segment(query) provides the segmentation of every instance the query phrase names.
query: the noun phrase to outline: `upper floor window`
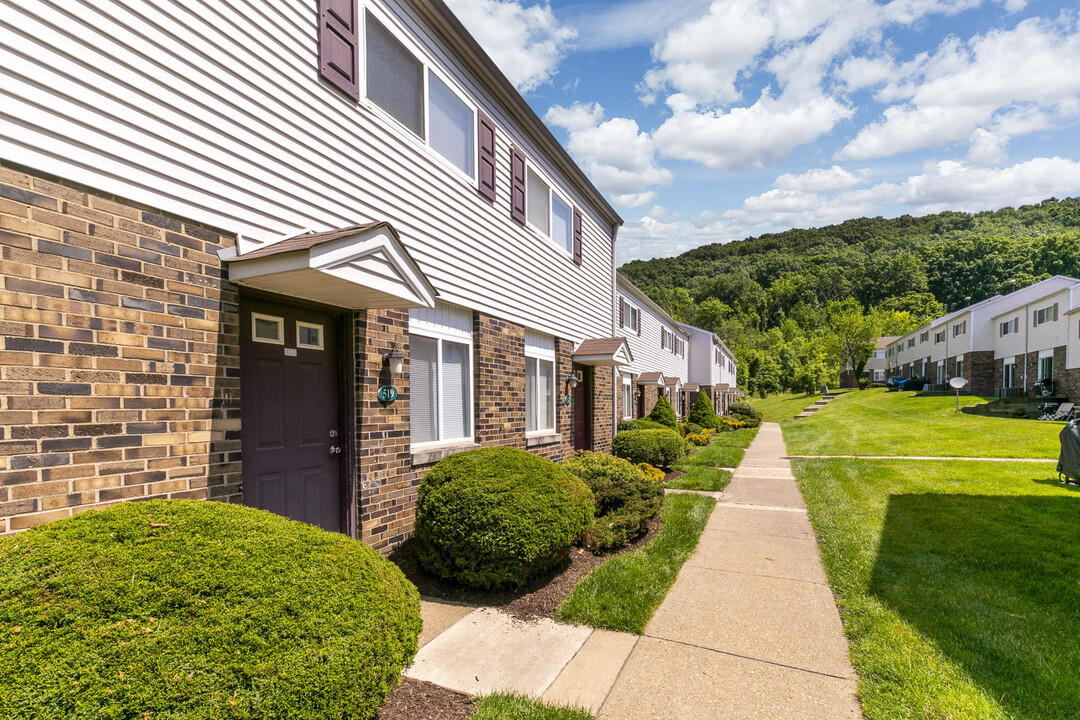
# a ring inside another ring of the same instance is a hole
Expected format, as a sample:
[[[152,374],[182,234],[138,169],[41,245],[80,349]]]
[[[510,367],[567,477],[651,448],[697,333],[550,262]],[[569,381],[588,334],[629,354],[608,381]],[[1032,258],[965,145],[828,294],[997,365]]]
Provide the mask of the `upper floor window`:
[[[946,333],[944,329],[935,333],[934,343],[937,344],[944,342],[946,338]]]
[[[913,348],[915,344],[915,338],[913,337],[907,340],[907,347],[909,348]]]
[[[1058,304],[1054,303],[1053,305],[1039,309],[1034,312],[1034,325],[1038,326],[1048,322],[1058,321]]]
[[[469,177],[474,177],[474,122],[473,113],[469,106],[430,70],[428,76],[429,100],[429,145]]]
[[[964,321],[953,325],[953,337],[957,337],[966,333],[966,321]]]
[[[528,167],[526,189],[527,211],[527,223],[550,238],[561,248],[569,253],[574,253],[573,234],[573,210],[532,167]]]
[[[416,58],[380,23],[367,13],[366,34],[367,97],[420,137],[424,137],[424,111],[423,106],[424,84],[423,64]]]
[[[926,331],[920,334],[919,342],[922,343],[927,342],[929,337],[929,333],[930,332]]]
[[[1003,337],[1010,334],[1017,333],[1018,331],[1018,317],[1013,319],[1000,323],[999,328],[999,335]]]
[[[877,349],[874,356],[877,359],[884,359],[885,355],[885,351],[883,350]]]

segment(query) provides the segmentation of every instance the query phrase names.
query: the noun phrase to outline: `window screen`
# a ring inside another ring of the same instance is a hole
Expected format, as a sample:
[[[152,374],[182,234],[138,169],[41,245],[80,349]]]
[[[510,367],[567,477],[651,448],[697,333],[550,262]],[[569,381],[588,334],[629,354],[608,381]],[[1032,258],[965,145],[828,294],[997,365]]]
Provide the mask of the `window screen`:
[[[474,173],[474,165],[473,113],[471,109],[448,87],[437,77],[429,71],[428,76],[429,112],[429,145],[471,178]]]
[[[552,193],[552,237],[558,244],[569,252],[573,252],[572,222],[573,214],[571,207],[561,200],[558,196]]]
[[[471,378],[468,349],[467,345],[447,341],[443,341],[442,361],[443,403],[443,439],[452,439],[463,438],[467,436],[470,424],[469,391],[468,384]]]
[[[381,24],[368,13],[366,27],[367,94],[370,99],[397,119],[419,136],[423,137],[424,132],[423,109],[423,65],[405,49]]]
[[[438,439],[437,422],[437,392],[438,388],[437,373],[437,340],[420,336],[412,335],[410,339],[410,407],[411,439],[413,443],[431,442]]]
[[[549,186],[529,168],[527,175],[527,221],[545,234],[550,235],[549,196]]]

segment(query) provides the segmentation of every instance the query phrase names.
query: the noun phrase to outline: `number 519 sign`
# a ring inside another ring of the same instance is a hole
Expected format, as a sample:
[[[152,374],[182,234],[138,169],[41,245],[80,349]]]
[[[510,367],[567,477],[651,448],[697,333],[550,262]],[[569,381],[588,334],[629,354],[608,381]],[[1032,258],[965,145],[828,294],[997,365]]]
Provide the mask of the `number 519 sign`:
[[[398,397],[398,390],[393,386],[386,385],[379,387],[377,394],[379,401],[385,404],[393,403]]]

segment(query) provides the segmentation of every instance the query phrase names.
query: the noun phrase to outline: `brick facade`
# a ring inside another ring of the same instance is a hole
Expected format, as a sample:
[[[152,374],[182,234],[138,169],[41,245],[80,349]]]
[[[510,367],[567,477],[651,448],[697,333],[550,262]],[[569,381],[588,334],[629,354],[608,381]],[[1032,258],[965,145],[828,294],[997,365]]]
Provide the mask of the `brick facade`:
[[[373,311],[354,312],[357,433],[356,441],[358,497],[359,535],[366,544],[380,551],[388,551],[412,535],[419,477],[413,469],[410,441],[410,411],[408,373],[409,338],[409,316],[407,311],[391,310]],[[402,378],[392,378],[382,356],[395,347],[405,354]],[[385,406],[377,397],[378,387],[392,383],[399,391],[398,400]]]
[[[964,376],[970,383],[969,388],[971,393],[975,395],[986,396],[992,395],[995,387],[994,380],[994,351],[978,351],[965,354]]]
[[[0,165],[0,243],[4,263],[0,271],[3,348],[0,353],[0,532],[17,530],[125,500],[158,497],[240,500],[239,381],[238,317],[236,290],[223,279],[217,251],[236,242],[231,236],[126,201]]]
[[[650,384],[643,386],[644,392],[644,407],[640,418],[645,418],[650,414],[656,403],[659,397],[660,388],[656,385]]]
[[[613,422],[615,407],[615,391],[621,381],[617,368],[603,367],[596,367],[594,375],[593,398],[593,451],[611,453],[615,427]]]
[[[482,446],[500,446],[525,447],[526,419],[525,370],[525,328],[481,313],[474,313],[473,341],[474,345],[475,411],[475,434]]]

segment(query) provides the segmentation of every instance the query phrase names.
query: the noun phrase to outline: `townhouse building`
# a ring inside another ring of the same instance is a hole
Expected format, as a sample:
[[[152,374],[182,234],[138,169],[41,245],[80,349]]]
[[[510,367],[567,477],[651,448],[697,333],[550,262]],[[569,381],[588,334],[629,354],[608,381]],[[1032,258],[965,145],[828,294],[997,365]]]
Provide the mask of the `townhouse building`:
[[[630,365],[622,368],[617,403],[618,419],[641,419],[649,414],[660,396],[666,397],[675,411],[676,417],[681,419],[688,409],[686,402],[686,385],[689,381],[689,336],[675,320],[625,277],[617,273],[616,282],[616,335],[624,336],[633,358]]]
[[[716,334],[710,331],[680,322],[680,326],[690,337],[689,387],[684,387],[687,393],[687,402],[692,403],[698,392],[708,393],[716,413],[727,414],[730,405],[736,398],[744,396],[738,388],[738,375],[737,362],[733,353]]]
[[[575,449],[610,449],[622,376],[635,355],[615,323],[615,239],[621,219],[441,0],[288,0],[239,6],[210,0],[52,3],[28,0],[0,7],[0,304],[4,345],[0,352],[0,532],[9,532],[120,501],[159,497],[238,501],[359,538],[385,553],[411,535],[419,478],[442,457],[469,448],[507,444],[560,460]]]
[[[1080,351],[1080,321],[1072,319],[1074,296],[1080,280],[1065,276],[1055,276],[1004,295],[997,295],[936,319],[889,344],[888,373],[895,377],[923,377],[933,389],[941,390],[952,377],[962,377],[969,381],[969,390],[976,395],[1016,396],[1032,392],[1038,382],[1056,383],[1050,390],[1073,397],[1079,397],[1080,384],[1073,377],[1080,374],[1080,352],[1070,355],[1069,348],[1075,334]],[[1078,333],[1070,332],[1074,324]]]

